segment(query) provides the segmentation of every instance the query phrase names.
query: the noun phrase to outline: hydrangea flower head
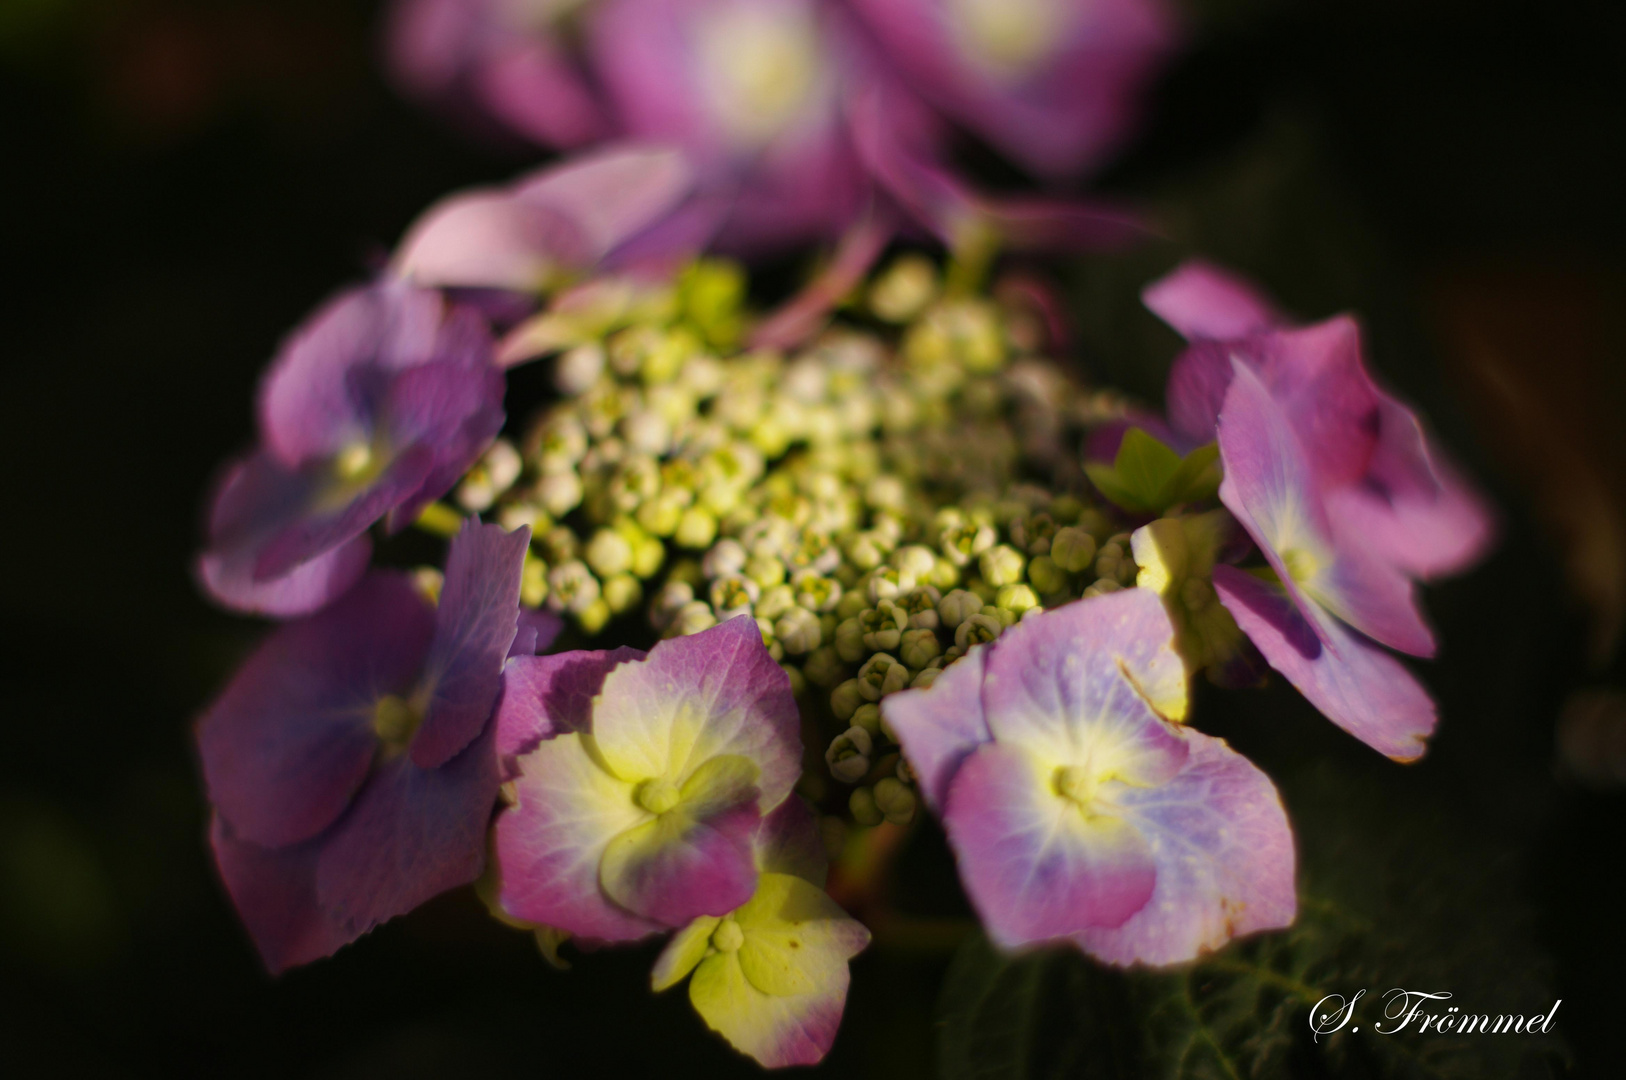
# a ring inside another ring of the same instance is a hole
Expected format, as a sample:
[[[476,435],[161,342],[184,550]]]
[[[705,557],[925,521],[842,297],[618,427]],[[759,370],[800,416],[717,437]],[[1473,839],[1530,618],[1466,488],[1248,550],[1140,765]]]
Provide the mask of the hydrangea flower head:
[[[520,750],[535,736],[542,740],[515,759],[514,804],[497,822],[496,849],[502,872],[501,906],[514,917],[601,941],[629,940],[703,916],[724,916],[750,899],[758,879],[751,841],[763,816],[786,798],[800,773],[799,719],[788,678],[770,656],[754,619],[742,616],[696,635],[663,641],[644,658],[595,654],[540,661],[509,685],[502,724],[504,743]]]
[[[519,634],[519,585],[528,529],[506,535],[499,526],[470,524],[453,541],[438,609],[431,607],[404,573],[374,570],[330,608],[279,627],[241,669],[199,722],[197,738],[214,817],[211,839],[222,876],[268,967],[276,971],[326,955],[380,923],[481,874],[486,830],[501,780],[491,721],[506,657],[514,646],[535,647],[537,628]]]
[[[752,845],[759,875],[755,893],[744,905],[722,917],[702,916],[674,935],[656,963],[651,980],[654,991],[666,990],[692,974],[689,991],[691,1002],[708,1025],[767,1068],[816,1064],[829,1051],[839,1027],[849,982],[848,961],[868,945],[870,933],[824,893],[825,856],[809,810],[793,795],[762,821]]]
[[[1195,260],[1148,287],[1143,296],[1147,306],[1191,343],[1172,368],[1167,391],[1170,421],[1177,431],[1196,442],[1213,439],[1237,361],[1254,372],[1279,402],[1314,466],[1331,528],[1355,538],[1368,550],[1415,577],[1430,578],[1460,571],[1480,559],[1494,538],[1492,513],[1425,431],[1417,414],[1377,385],[1364,365],[1359,326],[1345,315],[1306,327],[1294,327],[1246,281]]]
[[[1168,614],[1155,592],[1132,589],[1079,601],[1022,622],[945,670],[929,689],[905,692],[883,701],[884,720],[895,731],[929,801],[939,810],[959,861],[961,879],[992,940],[1008,949],[1065,938],[1111,964],[1183,962],[1237,935],[1287,925],[1295,913],[1293,844],[1283,808],[1269,778],[1224,743],[1158,715],[1153,690],[1186,682]]]
[[[1264,553],[1277,579],[1271,584],[1234,567],[1216,566],[1212,580],[1219,597],[1264,656],[1332,720],[1383,753],[1403,761],[1418,757],[1436,722],[1436,709],[1426,692],[1403,667],[1374,644],[1379,643],[1416,655],[1432,655],[1435,641],[1415,606],[1413,583],[1401,569],[1361,545],[1360,538],[1332,528],[1312,458],[1290,422],[1285,408],[1252,370],[1238,360],[1220,418],[1219,441],[1227,469],[1219,496]]]
[[[313,611],[352,585],[366,568],[370,549],[364,532],[382,518],[395,530],[411,522],[423,507],[449,489],[488,446],[502,425],[503,379],[492,362],[492,342],[483,322],[473,311],[447,306],[438,294],[389,280],[345,292],[317,312],[285,342],[262,384],[259,406],[260,450],[230,468],[212,504],[207,547],[200,560],[200,576],[212,596],[228,606],[283,616]]]

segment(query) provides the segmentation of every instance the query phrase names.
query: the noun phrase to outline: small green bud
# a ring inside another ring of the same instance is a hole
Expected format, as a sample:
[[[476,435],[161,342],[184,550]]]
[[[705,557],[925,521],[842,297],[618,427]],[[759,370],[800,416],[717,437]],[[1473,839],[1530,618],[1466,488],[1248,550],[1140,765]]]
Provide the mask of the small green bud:
[[[936,630],[941,622],[937,607],[942,595],[937,588],[927,585],[918,587],[898,599],[897,603],[908,615],[910,629]]]
[[[860,615],[858,621],[863,631],[862,641],[866,650],[874,652],[888,652],[897,649],[903,631],[908,627],[908,615],[902,608],[890,602],[884,601],[876,608],[868,610]]]
[[[1053,499],[1050,508],[1050,514],[1057,521],[1065,524],[1076,522],[1085,509],[1085,505],[1076,495],[1064,494]]]
[[[1000,589],[996,599],[996,605],[1002,612],[1009,611],[1019,615],[1039,606],[1039,599],[1032,587],[1026,584],[1014,584],[1005,586]]]
[[[630,568],[632,560],[632,548],[625,538],[612,529],[601,528],[590,539],[585,550],[585,557],[589,566],[602,577],[608,577],[625,572]]]
[[[548,513],[555,517],[563,516],[582,502],[583,488],[580,478],[573,472],[545,473],[536,484],[536,496]]]
[[[646,535],[639,538],[633,544],[632,573],[641,578],[648,579],[658,571],[664,562],[666,554],[666,547],[658,538]]]
[[[680,608],[669,627],[669,636],[686,636],[698,633],[717,625],[717,619],[709,605],[702,601],[694,601]]]
[[[854,726],[861,727],[873,736],[878,735],[880,731],[880,713],[879,706],[874,703],[865,703],[856,710],[850,722]]]
[[[1119,591],[1125,587],[1114,578],[1103,578],[1089,585],[1082,593],[1084,599]]]
[[[682,515],[674,537],[679,546],[694,549],[703,549],[709,547],[715,539],[717,528],[717,519],[713,514],[699,507],[691,507]]]
[[[674,492],[663,491],[656,496],[640,505],[635,514],[636,521],[644,530],[656,536],[667,537],[674,535],[681,522],[686,503]]]
[[[763,591],[755,606],[755,613],[760,616],[775,621],[795,606],[794,593],[788,585],[778,585]]]
[[[906,666],[887,653],[876,653],[860,669],[857,679],[858,687],[865,700],[878,701],[885,695],[904,688],[909,681],[909,672]]]
[[[876,782],[873,791],[873,798],[877,808],[889,823],[901,826],[908,825],[914,818],[917,807],[917,796],[911,788],[896,778],[889,777]]]
[[[553,567],[548,576],[549,593],[548,598],[549,607],[555,611],[567,611],[579,617],[600,597],[600,586],[598,580],[583,562],[572,559]]]
[[[836,607],[834,612],[840,619],[854,618],[869,606],[866,592],[856,588],[859,579],[855,579],[846,589]],[[845,563],[842,569],[851,569]]]
[[[845,620],[838,625],[834,638],[834,647],[840,659],[848,663],[858,663],[866,656],[869,650],[865,643],[866,635],[860,617],[853,617]]]
[[[831,696],[831,709],[837,719],[844,722],[850,720],[858,708],[864,703],[865,699],[858,680],[856,678],[847,680],[836,687]]]
[[[904,546],[896,550],[888,561],[901,573],[911,574],[918,580],[929,575],[937,560],[930,548],[918,544]]]
[[[1037,592],[1044,595],[1057,594],[1067,587],[1068,581],[1066,573],[1057,565],[1051,556],[1046,555],[1037,557],[1030,562],[1027,571],[1028,578]]]
[[[734,538],[725,538],[717,541],[706,553],[701,562],[702,571],[707,577],[718,578],[743,573],[748,557],[743,546]]]
[[[803,670],[808,680],[818,686],[828,688],[835,686],[845,678],[848,669],[837,649],[830,645],[823,645],[811,653],[803,665]]]
[[[797,606],[790,609],[775,622],[775,635],[782,644],[786,652],[791,655],[800,655],[810,652],[821,644],[821,632],[818,617],[804,608]]]
[[[595,635],[606,625],[612,614],[609,605],[602,596],[585,607],[576,617],[578,625],[589,635]]]
[[[980,613],[983,603],[981,598],[974,593],[963,589],[956,589],[947,594],[938,602],[937,610],[944,629],[955,630],[970,616]]]
[[[678,580],[668,580],[657,594],[651,606],[650,619],[657,631],[670,625],[682,608],[694,600],[693,587],[686,582]]]
[[[522,568],[521,587],[521,601],[525,606],[533,608],[539,607],[547,598],[549,591],[547,578],[548,566],[546,562],[527,552]]]
[[[738,574],[716,579],[709,589],[709,599],[722,621],[739,614],[750,613],[760,594],[760,589],[755,582]]]
[[[991,525],[985,524],[965,523],[945,531],[939,546],[946,559],[956,566],[964,566],[993,547],[999,535]]]
[[[912,669],[922,669],[941,653],[941,646],[935,631],[923,629],[904,631],[899,646],[899,656],[903,663]]]
[[[792,694],[799,698],[806,694],[808,682],[801,669],[791,664],[781,664],[781,667],[785,672],[790,683]]]
[[[641,582],[634,575],[623,573],[611,577],[604,582],[602,588],[602,596],[612,614],[619,614],[635,607],[641,602],[643,595]]]
[[[880,566],[884,559],[884,549],[877,542],[874,533],[869,531],[851,534],[844,543],[844,550],[847,560],[860,570],[868,571]]]
[[[791,585],[795,593],[798,604],[812,611],[822,613],[835,611],[843,592],[841,585],[833,579],[811,570],[799,571],[792,579]]]
[[[869,770],[873,745],[870,733],[862,727],[853,726],[832,741],[825,754],[825,759],[832,775],[839,781],[850,784],[858,782]]]
[[[892,600],[916,587],[916,579],[912,573],[895,567],[883,566],[871,571],[866,580],[866,592],[871,604],[878,604],[886,600]]]
[[[884,814],[877,806],[872,789],[861,787],[853,790],[849,798],[849,809],[856,823],[865,827],[872,827],[880,824],[884,819]]]
[[[910,683],[911,689],[929,689],[942,673],[942,667],[927,667],[920,671]]]
[[[931,261],[920,255],[908,254],[899,257],[876,279],[870,288],[868,298],[870,310],[878,319],[897,324],[906,323],[918,316],[936,297],[939,289],[937,270]]]
[[[996,639],[1004,631],[1004,625],[998,618],[978,613],[967,618],[956,627],[955,642],[958,647],[964,649]]]
[[[752,556],[747,562],[743,572],[764,588],[771,588],[784,582],[786,578],[786,567],[779,558],[765,555]]]
[[[987,584],[996,588],[1021,581],[1026,560],[1020,552],[1010,545],[1002,544],[985,551],[980,557],[979,568],[983,579]]]

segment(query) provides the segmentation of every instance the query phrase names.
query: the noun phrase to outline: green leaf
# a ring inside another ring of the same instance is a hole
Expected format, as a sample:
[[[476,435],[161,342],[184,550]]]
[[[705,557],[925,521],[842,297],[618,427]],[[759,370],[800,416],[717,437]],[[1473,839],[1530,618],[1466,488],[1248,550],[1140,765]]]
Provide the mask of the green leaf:
[[[1103,495],[1118,506],[1133,513],[1161,513],[1177,503],[1210,500],[1217,491],[1222,476],[1216,443],[1206,444],[1182,458],[1172,449],[1140,428],[1131,428],[1125,433],[1112,466],[1098,462],[1085,464],[1085,472]]]

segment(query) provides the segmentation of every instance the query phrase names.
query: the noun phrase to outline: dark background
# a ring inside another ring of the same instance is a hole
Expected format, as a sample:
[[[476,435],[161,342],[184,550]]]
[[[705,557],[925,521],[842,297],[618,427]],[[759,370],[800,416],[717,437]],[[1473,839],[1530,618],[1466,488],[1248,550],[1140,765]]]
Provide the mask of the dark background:
[[[524,937],[490,922],[467,892],[449,895],[326,961],[273,982],[264,975],[211,873],[189,723],[261,629],[199,600],[188,576],[201,495],[217,462],[249,440],[254,380],[281,335],[329,292],[372,267],[417,211],[452,187],[507,177],[532,161],[521,149],[472,143],[395,97],[376,73],[375,5],[354,0],[0,0],[0,458],[7,470],[0,733],[0,1059],[29,1075],[166,1076],[718,1075],[751,1071],[698,1024],[680,993],[650,997],[647,950],[581,957],[568,975],[545,968]],[[1441,988],[1484,956],[1551,991],[1576,1075],[1621,1075],[1626,931],[1619,890],[1626,789],[1580,782],[1555,749],[1555,727],[1573,690],[1623,685],[1618,633],[1626,601],[1626,354],[1621,331],[1626,302],[1626,10],[1613,3],[1505,3],[1494,0],[1204,0],[1193,3],[1193,47],[1161,83],[1145,130],[1101,183],[1151,209],[1171,239],[1128,255],[1061,266],[1087,366],[1153,399],[1177,342],[1134,302],[1139,285],[1194,250],[1251,272],[1306,318],[1354,308],[1367,319],[1373,362],[1433,420],[1505,509],[1505,541],[1487,565],[1427,596],[1444,645],[1439,662],[1419,667],[1442,702],[1443,728],[1427,761],[1407,769],[1382,761],[1316,718],[1290,691],[1204,696],[1197,715],[1277,777],[1297,826],[1307,881],[1377,883],[1390,918],[1472,957],[1435,968]],[[933,1007],[949,954],[879,947],[857,962],[848,1019],[829,1070],[901,1078],[933,1071]],[[1626,740],[1582,742],[1581,769],[1626,771]],[[915,893],[932,890],[941,856],[928,829],[920,838]]]

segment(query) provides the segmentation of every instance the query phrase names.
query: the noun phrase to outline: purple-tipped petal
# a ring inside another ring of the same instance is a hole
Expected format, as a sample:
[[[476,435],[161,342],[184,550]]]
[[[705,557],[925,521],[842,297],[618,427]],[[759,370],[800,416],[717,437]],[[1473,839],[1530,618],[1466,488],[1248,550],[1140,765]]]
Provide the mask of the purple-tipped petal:
[[[517,760],[522,773],[514,782],[515,804],[499,816],[495,829],[495,852],[501,868],[500,905],[513,917],[567,931],[578,936],[608,942],[637,940],[661,929],[659,924],[635,915],[611,903],[600,886],[599,871],[604,851],[615,837],[649,820],[650,815],[633,802],[631,787],[610,775],[594,761],[580,734],[567,733],[543,742]]]
[[[1273,668],[1280,672],[1320,711],[1346,731],[1380,752],[1401,762],[1420,758],[1438,719],[1434,702],[1403,665],[1312,605],[1302,612],[1279,587],[1274,587],[1235,567],[1217,566],[1212,580],[1220,600]]]
[[[517,628],[521,571],[531,532],[526,527],[507,534],[498,524],[482,525],[470,519],[451,543],[434,633],[424,671],[424,686],[431,688],[424,720],[411,743],[412,763],[430,770],[443,764],[478,737],[490,719],[497,700],[505,662]]]
[[[538,743],[561,733],[590,731],[594,699],[602,688],[605,676],[622,662],[643,659],[646,653],[622,646],[612,651],[576,651],[548,656],[517,657],[509,661],[503,675],[503,689],[496,720],[498,754],[507,757],[530,752]]]
[[[239,838],[218,814],[211,820],[210,841],[223,883],[269,972],[274,975],[292,967],[329,956],[354,939],[317,904],[315,892],[316,859],[320,844],[316,841],[288,848],[266,848]]]
[[[627,240],[661,220],[689,195],[695,184],[695,171],[682,151],[668,144],[628,142],[600,148],[571,158],[567,163],[542,170],[521,181],[513,190],[517,201],[550,208],[574,223],[586,241],[585,259],[595,263]]]
[[[1198,443],[1212,440],[1217,429],[1218,419],[1233,372],[1233,349],[1230,343],[1200,341],[1184,350],[1176,359],[1171,367],[1165,391],[1166,407],[1170,425],[1184,437]],[[1245,356],[1245,343],[1240,348]]]
[[[433,614],[404,575],[379,571],[365,579],[331,607],[314,616],[279,627],[247,661],[198,724],[198,744],[211,801],[239,838],[270,847],[286,846],[315,836],[338,817],[367,776],[379,742],[372,727],[377,701],[387,695],[409,693],[433,633]]]
[[[1218,438],[1225,470],[1219,497],[1258,544],[1281,579],[1363,633],[1386,644],[1420,655],[1432,655],[1434,640],[1416,607],[1413,584],[1399,568],[1374,558],[1358,547],[1359,537],[1335,537],[1324,509],[1322,484],[1304,444],[1281,405],[1256,373],[1238,361],[1222,415]]]
[[[516,635],[515,644],[510,650],[510,656],[532,656],[547,651],[564,628],[564,621],[559,615],[545,610],[521,608],[518,619],[519,630]]]
[[[608,675],[593,717],[593,737],[610,771],[628,782],[663,776],[680,785],[708,760],[721,755],[739,755],[753,762],[761,772],[757,781],[763,807],[773,808],[788,794],[800,775],[800,719],[787,677],[763,644],[756,622],[748,616],[739,616],[704,632],[659,642],[643,662],[622,665]]]
[[[509,42],[496,49],[474,73],[476,93],[493,114],[517,133],[542,144],[567,149],[603,140],[611,133],[612,125],[579,71],[554,37],[537,34]]]
[[[983,706],[981,690],[989,646],[977,646],[946,668],[929,689],[914,689],[887,696],[880,705],[887,724],[897,736],[922,793],[932,807],[940,813],[947,802],[950,782],[965,759],[978,747],[992,740]]]
[[[823,889],[827,877],[828,859],[814,813],[801,797],[793,793],[772,812],[762,819],[753,842],[757,869],[763,873],[777,873],[797,876]]]
[[[437,294],[390,280],[345,291],[317,311],[286,339],[264,380],[259,399],[260,428],[268,446],[286,468],[293,469],[331,457],[348,446],[372,441],[376,420],[377,370],[399,370],[432,361],[445,305]]]
[[[665,814],[616,836],[605,849],[599,879],[606,894],[620,907],[671,927],[680,927],[700,916],[724,916],[749,900],[756,887],[757,873],[752,844],[761,819],[754,797],[697,820],[679,810]]]
[[[1118,928],[1090,928],[1075,938],[1086,951],[1108,963],[1161,965],[1188,961],[1243,934],[1288,926],[1296,913],[1294,840],[1277,792],[1268,777],[1221,740],[1182,728],[1179,735],[1191,744],[1191,753],[1180,773],[1162,786],[1121,788],[1115,801],[1125,820],[1147,839],[1156,868],[1156,884],[1148,903]]]
[[[979,748],[966,759],[952,782],[944,821],[959,860],[962,881],[990,936],[1001,946],[1012,948],[1076,934],[1089,927],[1118,927],[1144,906],[1154,891],[1156,869],[1148,844],[1141,834],[1123,821],[1103,816],[1087,817],[1075,803],[1056,792],[1051,766],[1019,746],[994,743]]]
[[[1288,322],[1258,287],[1242,278],[1200,259],[1192,259],[1183,263],[1166,276],[1146,286],[1141,295],[1144,305],[1188,341],[1225,341],[1242,338],[1284,325]]]
[[[404,754],[379,763],[347,812],[323,840],[317,860],[316,885],[319,902],[354,937],[391,918],[406,913],[443,892],[476,880],[484,868],[487,831],[500,783],[493,738],[489,732],[440,768],[421,769]]]
[[[1187,687],[1184,665],[1174,646],[1174,631],[1163,602],[1152,590],[1134,589],[1069,604],[1012,627],[997,643],[986,663],[981,695],[989,728],[999,744],[1021,746],[1042,757],[1076,762],[1109,751],[1120,779],[1139,784],[1161,784],[1181,768],[1188,748],[1173,730],[1156,721],[1147,688],[1176,687],[1183,706]]]
[[[230,554],[208,551],[198,558],[197,574],[204,587],[215,600],[234,610],[278,618],[288,618],[315,612],[341,596],[364,575],[370,560],[373,545],[365,534],[295,567],[285,576],[264,581],[254,581],[250,552],[240,549]]]

